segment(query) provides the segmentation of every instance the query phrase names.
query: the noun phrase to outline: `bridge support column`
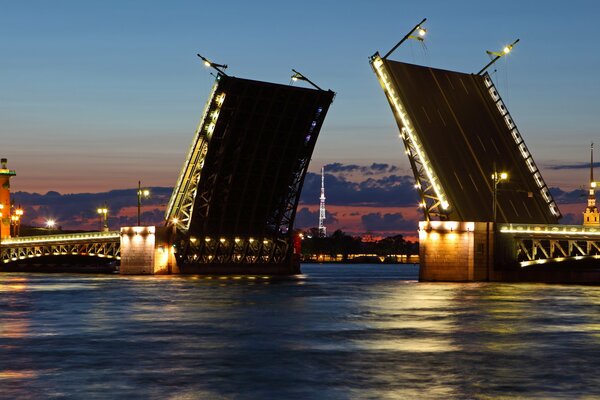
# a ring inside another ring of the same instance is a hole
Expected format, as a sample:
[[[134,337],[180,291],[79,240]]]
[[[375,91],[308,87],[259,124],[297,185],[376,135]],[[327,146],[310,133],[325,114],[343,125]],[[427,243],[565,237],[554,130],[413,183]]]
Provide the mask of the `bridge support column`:
[[[139,226],[135,227],[122,227],[120,232],[121,238],[121,255],[120,274],[136,274],[140,275],[149,274],[178,274],[179,272],[175,259],[172,244],[170,243],[168,230],[164,228],[157,229],[153,226]]]
[[[419,226],[420,272],[419,280],[424,281],[486,281],[492,279],[494,266],[494,246],[493,223],[489,222],[426,221],[420,221]]]

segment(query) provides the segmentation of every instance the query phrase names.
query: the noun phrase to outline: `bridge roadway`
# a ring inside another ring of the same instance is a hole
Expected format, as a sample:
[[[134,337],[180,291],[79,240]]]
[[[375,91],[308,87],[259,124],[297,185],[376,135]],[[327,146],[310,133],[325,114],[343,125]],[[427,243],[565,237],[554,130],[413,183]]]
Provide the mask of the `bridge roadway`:
[[[20,237],[5,239],[0,243],[0,259],[5,263],[45,256],[87,256],[103,258],[112,258],[116,260],[120,260],[120,231],[109,231],[107,232],[90,232],[53,235]]]

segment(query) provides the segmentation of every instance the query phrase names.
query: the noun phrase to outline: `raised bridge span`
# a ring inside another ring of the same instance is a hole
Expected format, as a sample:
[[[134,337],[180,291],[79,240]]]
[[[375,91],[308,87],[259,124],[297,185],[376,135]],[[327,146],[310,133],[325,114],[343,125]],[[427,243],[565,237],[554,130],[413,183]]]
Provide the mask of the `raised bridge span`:
[[[485,73],[474,74],[452,71],[390,60],[375,53],[369,61],[387,98],[398,126],[405,151],[412,169],[424,219],[419,225],[421,279],[436,281],[523,280],[600,282],[600,269],[593,266],[595,260],[600,258],[600,229],[558,224],[561,214],[522,136],[489,74]],[[509,178],[499,184],[499,171],[505,172]]]

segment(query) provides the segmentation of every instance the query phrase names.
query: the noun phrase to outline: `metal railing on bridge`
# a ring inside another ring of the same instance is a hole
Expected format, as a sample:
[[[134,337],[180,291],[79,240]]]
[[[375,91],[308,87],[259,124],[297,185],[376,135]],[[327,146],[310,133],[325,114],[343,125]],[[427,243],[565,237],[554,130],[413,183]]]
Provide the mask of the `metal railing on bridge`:
[[[120,259],[120,234],[117,230],[107,232],[89,232],[53,235],[19,237],[3,239],[0,244],[0,259],[5,263],[45,256],[90,256],[95,257]]]
[[[539,224],[499,224],[499,230],[500,234],[512,235],[514,241],[517,260],[522,267],[550,262],[560,262],[568,260],[600,259],[600,227],[592,227],[579,225]]]

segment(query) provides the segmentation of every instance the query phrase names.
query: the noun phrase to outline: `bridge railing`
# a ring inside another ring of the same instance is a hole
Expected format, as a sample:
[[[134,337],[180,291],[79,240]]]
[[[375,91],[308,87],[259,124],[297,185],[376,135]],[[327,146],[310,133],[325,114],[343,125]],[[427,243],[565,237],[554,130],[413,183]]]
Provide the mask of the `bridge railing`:
[[[0,243],[0,245],[4,246],[39,243],[63,242],[76,241],[82,241],[98,239],[120,239],[120,231],[110,231],[108,232],[94,232],[72,233],[67,233],[55,235],[44,235],[34,236],[16,237],[7,239],[3,239]]]
[[[579,225],[539,224],[498,224],[500,234],[512,235],[516,259],[522,267],[550,262],[554,263],[567,261],[594,260],[600,259],[600,227],[592,227]]]
[[[541,235],[562,236],[566,237],[571,236],[598,236],[600,239],[600,227],[592,227],[580,225],[543,224],[510,224],[499,224],[498,228],[500,233],[531,236],[536,235]]]

